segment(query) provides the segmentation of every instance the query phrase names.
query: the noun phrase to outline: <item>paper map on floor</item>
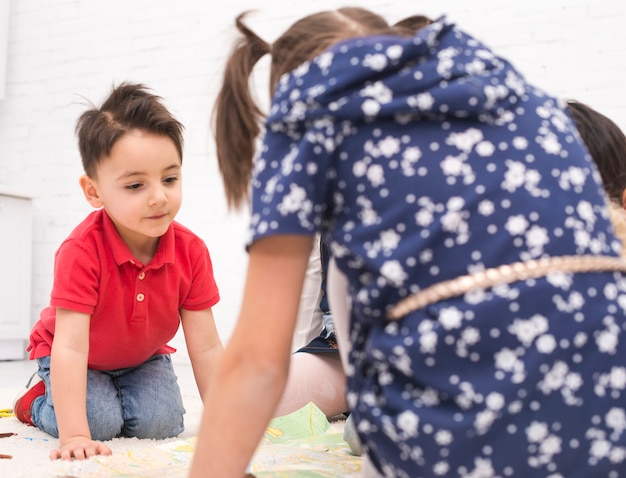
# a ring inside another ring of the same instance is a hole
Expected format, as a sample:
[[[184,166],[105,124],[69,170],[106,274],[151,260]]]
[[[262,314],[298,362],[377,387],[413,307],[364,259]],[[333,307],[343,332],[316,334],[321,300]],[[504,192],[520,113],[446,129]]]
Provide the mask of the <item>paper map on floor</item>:
[[[311,403],[294,413],[272,420],[250,464],[248,472],[258,478],[300,478],[353,477],[360,476],[361,458],[352,455],[340,432],[331,426],[322,412]],[[195,437],[124,453],[117,453],[106,457],[100,456],[83,461],[65,462],[58,460],[53,463],[55,469],[52,476],[59,478],[102,478],[106,477],[131,478],[185,478],[188,473],[195,446]]]

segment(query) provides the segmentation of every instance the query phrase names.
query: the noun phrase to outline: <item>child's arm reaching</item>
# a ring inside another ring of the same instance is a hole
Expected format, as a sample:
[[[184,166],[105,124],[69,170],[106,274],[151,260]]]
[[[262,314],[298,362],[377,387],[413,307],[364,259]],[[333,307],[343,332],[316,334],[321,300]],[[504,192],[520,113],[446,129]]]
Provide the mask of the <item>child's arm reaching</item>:
[[[201,397],[204,401],[211,374],[215,371],[218,361],[222,354],[223,346],[216,327],[213,314],[211,309],[207,309],[198,311],[192,311],[183,309],[181,312],[181,320],[188,352],[192,366],[197,386]]]
[[[58,427],[60,447],[50,452],[50,459],[56,459],[61,458],[67,460],[74,458],[83,459],[96,455],[111,455],[111,450],[100,442],[92,440],[88,424],[86,406],[87,382],[87,360],[89,349],[89,337],[90,315],[76,312],[65,309],[57,309],[54,338],[51,355],[51,387]]]
[[[241,311],[236,327],[213,377],[205,398],[204,414],[198,438],[196,451],[190,473],[191,478],[208,476],[241,477],[273,414],[284,389],[289,366],[291,344],[304,277],[312,244],[312,237],[295,236],[276,236],[259,239],[250,248],[249,263]]]

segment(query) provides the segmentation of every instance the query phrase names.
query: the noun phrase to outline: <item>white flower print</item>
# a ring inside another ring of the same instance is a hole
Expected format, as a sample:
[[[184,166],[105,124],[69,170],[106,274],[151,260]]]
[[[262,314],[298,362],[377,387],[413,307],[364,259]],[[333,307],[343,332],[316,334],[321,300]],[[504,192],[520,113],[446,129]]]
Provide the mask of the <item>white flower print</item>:
[[[538,387],[544,394],[548,395],[559,390],[566,404],[571,405],[580,405],[582,401],[573,394],[579,390],[583,383],[580,374],[571,371],[566,363],[562,361],[557,361],[549,371],[544,374],[543,380],[539,382]]]
[[[453,434],[450,431],[446,430],[438,430],[435,435],[434,438],[437,443],[442,446],[447,446],[451,444],[454,440]]]
[[[386,51],[386,54],[390,59],[395,60],[400,58],[404,50],[402,46],[400,45],[393,45],[389,47],[388,47]]]
[[[513,193],[522,186],[534,196],[541,197],[549,193],[537,187],[541,180],[541,176],[539,172],[533,169],[529,169],[522,163],[518,161],[506,160],[507,169],[502,186],[506,191]]]
[[[482,435],[488,432],[491,426],[497,417],[497,415],[494,411],[490,410],[482,410],[476,414],[474,422],[474,427],[479,435]]]
[[[369,167],[367,171],[367,177],[373,186],[377,187],[384,183],[384,170],[382,166],[377,164],[374,164]]]
[[[328,69],[332,64],[335,55],[331,52],[325,52],[316,57],[315,61],[318,65],[323,71],[327,71]]]
[[[522,215],[516,215],[508,218],[506,223],[504,227],[511,235],[521,235],[525,233],[529,225],[527,219]]]
[[[504,407],[505,403],[504,396],[501,394],[496,392],[492,392],[487,395],[485,402],[488,409],[495,411],[499,411]]]
[[[519,319],[515,319],[508,329],[509,332],[516,336],[519,341],[525,346],[527,347],[534,341],[536,337],[544,333],[548,330],[548,323],[547,318],[539,314],[536,314],[527,320]]]
[[[544,422],[540,422],[534,421],[526,428],[526,432],[527,440],[531,443],[538,443],[544,441],[548,434],[548,425]]]
[[[449,211],[441,217],[442,229],[448,232],[465,232],[467,229],[467,224],[463,219],[463,215],[461,212],[453,211]]]
[[[570,274],[557,272],[546,275],[546,279],[552,286],[562,288],[560,289],[566,290],[570,288],[572,283],[573,276]]]
[[[485,107],[487,109],[491,109],[498,101],[507,97],[510,91],[503,85],[491,86],[493,85],[486,85],[484,88],[484,93],[486,98]]]
[[[549,435],[545,440],[541,442],[539,450],[542,454],[551,457],[556,454],[561,452],[561,445],[562,441],[561,438],[555,435]]]
[[[355,161],[352,168],[352,171],[355,177],[360,177],[364,176],[367,172],[368,167],[366,161],[362,160],[358,160],[360,161]]]
[[[560,153],[562,148],[555,134],[550,132],[544,136],[540,136],[537,140],[539,144],[544,150],[546,153],[556,155]]]
[[[576,210],[579,216],[586,222],[588,226],[593,226],[596,220],[596,217],[591,204],[587,201],[582,200],[578,204]]]
[[[306,198],[306,194],[305,189],[294,184],[291,184],[289,194],[285,195],[280,203],[277,208],[278,210],[283,216],[292,213],[297,212],[305,208]]]
[[[526,91],[526,85],[523,79],[519,75],[512,71],[508,71],[506,77],[505,84],[519,96],[525,95]]]
[[[376,151],[383,155],[384,157],[389,158],[396,154],[400,151],[400,141],[397,137],[387,136],[382,140],[378,143]]]
[[[465,131],[460,133],[454,132],[447,137],[445,141],[448,144],[453,145],[463,152],[468,153],[473,149],[474,145],[478,143],[483,139],[483,135],[482,131],[476,128],[470,128]]]
[[[396,419],[398,429],[402,431],[402,435],[406,437],[416,437],[418,434],[419,417],[413,412],[409,410],[407,410],[398,415],[397,420]]]
[[[389,282],[395,286],[401,286],[407,278],[407,274],[402,267],[400,263],[396,260],[389,261],[385,261],[382,266],[380,272],[382,276],[386,278]]]
[[[508,169],[505,174],[505,178],[502,187],[509,192],[514,192],[525,183],[525,174],[526,168],[522,163],[515,161],[508,160],[504,163],[506,163]]]
[[[418,210],[415,216],[416,222],[419,225],[423,227],[427,227],[433,222],[434,218],[432,211],[425,208]]]
[[[449,470],[450,467],[448,463],[444,461],[438,461],[433,467],[433,473],[438,476],[443,476],[447,474]]]
[[[477,59],[474,60],[466,64],[466,69],[469,74],[477,74],[482,73],[485,69],[485,63]]]
[[[600,374],[598,378],[594,389],[596,394],[600,396],[605,396],[608,388],[611,391],[622,391],[626,389],[626,367],[618,367],[616,366],[611,368],[608,373]]]
[[[537,107],[536,112],[538,116],[542,118],[547,119],[551,116],[551,108],[544,104]]]
[[[381,108],[381,106],[379,102],[373,99],[367,99],[362,103],[361,108],[365,116],[373,117],[377,115]]]
[[[523,379],[525,375],[525,368],[524,363],[518,356],[516,351],[505,347],[494,354],[495,364],[496,369],[512,374],[511,380],[515,383],[517,383]]]
[[[513,350],[506,348],[495,354],[496,363],[496,367],[503,370],[508,371],[513,371],[519,362],[517,356]]]
[[[430,353],[434,353],[436,350],[438,339],[437,335],[434,331],[430,330],[423,333],[419,336],[420,351],[425,354]]]
[[[614,354],[616,353],[616,348],[618,344],[618,338],[616,333],[610,330],[605,330],[600,332],[596,336],[596,344],[599,350],[600,351],[605,353]]]
[[[364,66],[376,71],[380,71],[384,69],[387,65],[387,57],[383,54],[369,54],[365,56],[363,62],[363,66]]]
[[[363,196],[359,196],[356,201],[361,208],[358,214],[358,216],[364,225],[371,225],[376,224],[379,220],[378,214],[376,212],[373,208],[372,202],[367,198]]]
[[[475,345],[480,339],[480,329],[473,327],[468,327],[462,331],[461,337],[465,344],[470,345]]]
[[[445,175],[458,176],[462,173],[463,167],[463,162],[461,158],[462,157],[448,156],[441,162],[441,167]]]
[[[590,455],[595,458],[600,459],[608,456],[611,449],[611,445],[610,441],[606,440],[593,440],[590,451]]]
[[[579,167],[573,166],[566,170],[562,171],[559,177],[559,184],[562,189],[567,190],[571,188],[578,190],[583,187],[586,181],[587,177],[586,171]]]
[[[378,103],[383,104],[389,103],[393,99],[393,95],[391,90],[381,81],[376,82],[366,86],[361,90],[360,95],[364,97],[369,97],[375,99]]]
[[[495,206],[493,202],[490,200],[486,200],[486,199],[479,202],[478,207],[478,213],[484,216],[489,216],[493,214],[495,210]]]
[[[557,345],[556,340],[553,335],[545,334],[540,336],[537,340],[536,345],[538,351],[544,354],[550,354],[556,349]]]
[[[495,147],[492,142],[487,141],[483,141],[476,145],[475,151],[478,155],[482,157],[488,157],[492,156],[495,151]]]
[[[514,138],[512,143],[514,148],[518,150],[524,150],[528,148],[528,141],[525,137],[521,137],[519,136]]]
[[[615,408],[610,409],[605,416],[605,422],[607,427],[614,430],[614,434],[616,438],[623,433],[624,430],[626,430],[626,413],[623,408],[617,408],[613,407]]]
[[[401,237],[397,232],[391,229],[383,231],[380,235],[380,242],[382,249],[386,252],[390,252],[396,249],[400,243]]]
[[[529,248],[537,255],[541,254],[545,245],[548,244],[549,240],[548,234],[546,229],[542,227],[535,225],[530,228],[526,234],[526,243]]]
[[[463,316],[460,310],[455,307],[448,307],[442,309],[439,316],[439,321],[446,330],[455,329],[460,327],[462,322]]]
[[[484,458],[475,458],[474,462],[475,468],[462,476],[465,478],[492,478],[496,476],[491,460]]]
[[[418,109],[421,111],[429,111],[432,109],[435,102],[434,97],[429,93],[421,93],[414,96],[410,96],[407,100],[408,105]]]
[[[402,155],[401,166],[404,174],[408,176],[414,175],[416,171],[415,172],[414,166],[419,160],[422,156],[421,150],[417,147],[409,147],[411,148],[406,148]]]

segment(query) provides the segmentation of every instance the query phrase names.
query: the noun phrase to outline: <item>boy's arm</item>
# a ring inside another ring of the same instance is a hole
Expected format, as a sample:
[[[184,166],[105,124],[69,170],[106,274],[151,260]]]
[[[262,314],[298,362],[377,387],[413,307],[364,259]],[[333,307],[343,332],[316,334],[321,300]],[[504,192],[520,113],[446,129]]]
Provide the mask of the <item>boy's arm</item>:
[[[211,375],[215,371],[218,361],[221,356],[223,350],[223,346],[216,327],[213,314],[211,309],[206,309],[198,311],[193,311],[181,309],[181,320],[187,348],[196,382],[201,398],[204,400]]]
[[[51,355],[51,388],[59,434],[60,448],[53,450],[50,454],[50,459],[84,459],[97,454],[107,455],[111,454],[111,449],[99,442],[92,440],[88,424],[86,406],[87,382],[87,361],[89,349],[89,335],[90,315],[76,312],[65,309],[57,309],[55,327],[55,332]]]

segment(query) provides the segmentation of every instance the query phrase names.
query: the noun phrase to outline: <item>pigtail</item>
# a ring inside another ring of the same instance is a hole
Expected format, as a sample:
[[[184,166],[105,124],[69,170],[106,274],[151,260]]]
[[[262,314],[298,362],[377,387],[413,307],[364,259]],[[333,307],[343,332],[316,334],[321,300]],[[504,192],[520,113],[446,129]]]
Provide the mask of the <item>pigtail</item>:
[[[216,141],[218,162],[224,185],[228,207],[240,208],[249,198],[249,185],[252,173],[256,139],[259,134],[264,115],[253,99],[250,90],[249,79],[254,66],[258,60],[270,51],[270,46],[243,24],[244,13],[237,17],[236,26],[242,35],[231,54],[226,65],[222,85],[214,109],[213,120]]]
[[[398,34],[404,36],[412,36],[416,34],[419,30],[433,23],[433,20],[428,17],[424,15],[414,15],[396,22],[391,28]]]

